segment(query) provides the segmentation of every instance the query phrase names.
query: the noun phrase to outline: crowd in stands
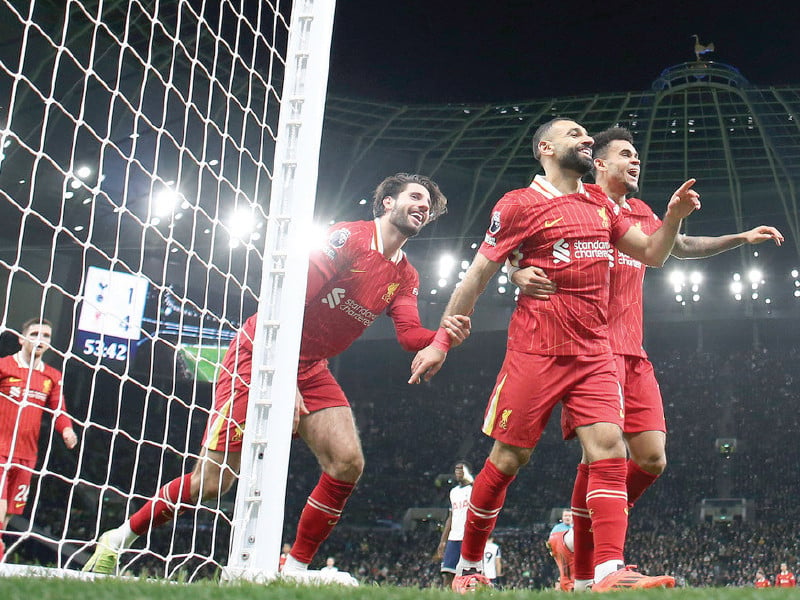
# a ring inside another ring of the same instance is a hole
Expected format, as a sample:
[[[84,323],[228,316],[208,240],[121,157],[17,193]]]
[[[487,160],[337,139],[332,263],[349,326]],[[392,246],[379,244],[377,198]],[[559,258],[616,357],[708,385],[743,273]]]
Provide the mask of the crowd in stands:
[[[648,573],[670,573],[687,586],[751,586],[758,567],[773,575],[782,561],[793,571],[800,571],[800,525],[791,508],[800,491],[797,436],[800,431],[800,345],[770,345],[707,350],[664,345],[651,350],[665,403],[669,430],[667,471],[631,511],[626,559]],[[339,524],[311,567],[321,568],[326,556],[334,556],[338,567],[367,582],[427,587],[440,585],[439,566],[431,560],[439,537],[438,522],[421,522],[402,529],[403,517],[409,507],[447,507],[448,477],[456,460],[467,459],[477,472],[492,443],[479,432],[486,400],[503,355],[505,337],[500,333],[476,333],[466,346],[453,351],[444,368],[430,384],[407,386],[410,356],[386,341],[364,341],[331,363],[354,408],[366,457],[366,471]],[[503,552],[506,588],[544,588],[553,586],[557,573],[544,545],[553,509],[568,505],[580,450],[576,442],[562,441],[557,413],[541,442],[512,487],[494,535]],[[214,548],[218,562],[225,564],[229,521],[205,516],[179,518],[176,526],[192,535],[156,532],[150,546],[164,556],[172,543],[180,556]],[[158,479],[183,471],[182,457],[161,450],[152,455],[160,468],[137,470],[132,457],[126,464],[119,447],[111,451],[125,477],[112,476],[114,486],[130,494],[132,479],[142,499],[158,487]],[[57,509],[66,485],[55,475],[41,480],[62,490],[56,496],[40,493],[34,521],[67,519],[67,538],[91,540],[97,531],[96,515],[76,500],[68,517]],[[294,446],[287,491],[286,526],[292,526],[319,474],[313,457],[300,442]],[[752,507],[745,520],[701,521],[699,507],[703,498],[746,498]],[[81,466],[81,477],[100,486],[108,479],[105,464]],[[170,432],[171,436],[191,439],[196,452],[202,420],[184,411],[193,429]],[[49,470],[73,476],[77,468],[52,451],[47,457]],[[106,505],[99,530],[130,508],[123,499]],[[161,558],[143,556],[140,567],[156,571]],[[732,451],[720,453],[717,439],[735,439]],[[94,443],[109,446],[110,437],[94,436]],[[36,550],[18,550],[23,560]],[[287,528],[284,539],[291,541],[294,532]],[[138,496],[129,504],[138,509]]]

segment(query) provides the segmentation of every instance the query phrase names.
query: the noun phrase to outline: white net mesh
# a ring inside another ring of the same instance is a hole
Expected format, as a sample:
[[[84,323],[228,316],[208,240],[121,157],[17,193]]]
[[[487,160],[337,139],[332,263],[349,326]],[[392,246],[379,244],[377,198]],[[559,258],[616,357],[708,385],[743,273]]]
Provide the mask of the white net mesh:
[[[168,480],[192,469],[212,400],[213,371],[238,326],[256,310],[274,155],[291,3],[253,0],[152,2],[132,0],[0,0],[0,220],[0,279],[5,285],[0,307],[10,353],[23,320],[43,316],[54,323],[54,342],[46,361],[63,372],[66,402],[80,436],[78,447],[68,452],[46,413],[27,510],[13,519],[6,533],[6,561],[79,567],[99,532],[118,525]],[[220,506],[209,506],[152,533],[145,550],[126,552],[121,563],[130,571],[173,576],[179,571],[191,578],[212,572],[227,559],[233,497],[230,493]],[[14,461],[0,456],[6,468]]]

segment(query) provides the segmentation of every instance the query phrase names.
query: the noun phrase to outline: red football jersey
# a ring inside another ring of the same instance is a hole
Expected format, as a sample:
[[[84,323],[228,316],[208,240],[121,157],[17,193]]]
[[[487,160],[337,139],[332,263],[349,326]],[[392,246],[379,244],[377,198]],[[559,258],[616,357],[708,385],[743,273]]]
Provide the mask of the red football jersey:
[[[775,587],[796,587],[796,582],[794,574],[790,572],[784,573],[779,572],[776,576],[775,581]]]
[[[643,287],[646,265],[613,247],[611,257],[609,313],[609,330],[612,353],[642,357],[648,356],[643,348]],[[661,221],[647,204],[638,199],[632,198],[627,200],[627,204],[621,207],[622,214],[630,220],[634,226],[638,227],[649,236],[661,226]]]
[[[419,280],[418,274],[401,249],[392,259],[385,258],[377,220],[337,223],[329,229],[327,242],[322,249],[311,252],[309,264],[309,281],[313,280],[312,269],[317,280],[321,277],[322,283],[318,290],[309,289],[307,294],[300,356],[300,360],[316,360],[333,357],[348,348],[381,313],[385,312],[394,319],[394,310],[402,306],[412,307],[418,322],[417,303]],[[430,334],[422,337],[417,351],[432,341],[435,331],[423,330]]]
[[[18,460],[36,460],[38,453],[38,441],[44,406],[51,410],[55,418],[55,428],[60,434],[65,428],[73,426],[71,420],[66,413],[61,384],[61,373],[51,366],[41,363],[39,368],[32,369],[21,361],[18,354],[0,358],[0,456],[11,457]]]
[[[579,193],[563,195],[541,176],[537,176],[530,188],[511,191],[501,198],[493,209],[490,226],[479,251],[490,260],[502,263],[509,257],[514,266],[525,267],[533,265],[542,268],[558,288],[548,302],[542,302],[525,295],[520,296],[509,326],[508,348],[527,353],[549,355],[595,355],[610,352],[608,336],[609,265],[611,244],[624,235],[632,224],[620,215],[618,209],[597,186],[581,186]]]

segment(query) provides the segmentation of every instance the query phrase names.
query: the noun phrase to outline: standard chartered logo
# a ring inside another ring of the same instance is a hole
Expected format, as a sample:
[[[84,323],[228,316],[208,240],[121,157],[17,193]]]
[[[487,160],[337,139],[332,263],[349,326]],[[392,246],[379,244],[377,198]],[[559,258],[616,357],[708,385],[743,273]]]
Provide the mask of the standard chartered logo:
[[[322,299],[322,302],[328,305],[332,309],[339,305],[341,301],[345,294],[345,289],[336,287],[332,289],[330,293],[326,294],[328,295]]]
[[[561,262],[567,263],[571,262],[571,258],[569,244],[563,238],[554,243],[553,252],[554,262],[557,264]]]

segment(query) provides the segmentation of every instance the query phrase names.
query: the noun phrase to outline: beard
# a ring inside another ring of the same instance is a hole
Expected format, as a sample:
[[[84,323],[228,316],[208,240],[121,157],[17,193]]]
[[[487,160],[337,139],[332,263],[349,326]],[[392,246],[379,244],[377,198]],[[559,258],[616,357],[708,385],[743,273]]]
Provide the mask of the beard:
[[[592,170],[593,166],[592,158],[586,156],[580,153],[578,148],[572,148],[567,151],[567,153],[559,159],[558,163],[561,168],[565,170],[569,170],[577,173],[582,176],[588,173]]]
[[[639,189],[638,183],[633,183],[625,181],[626,196],[630,196],[634,194],[638,193]]]
[[[403,234],[407,238],[415,237],[420,231],[422,227],[417,228],[417,227],[409,222],[409,216],[407,212],[393,207],[389,217],[389,222]]]

